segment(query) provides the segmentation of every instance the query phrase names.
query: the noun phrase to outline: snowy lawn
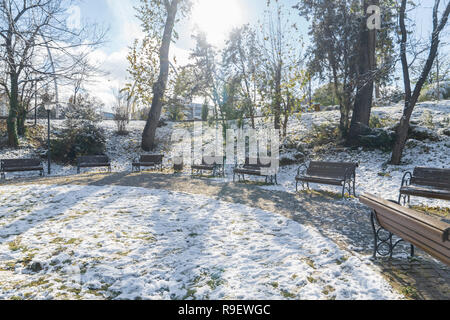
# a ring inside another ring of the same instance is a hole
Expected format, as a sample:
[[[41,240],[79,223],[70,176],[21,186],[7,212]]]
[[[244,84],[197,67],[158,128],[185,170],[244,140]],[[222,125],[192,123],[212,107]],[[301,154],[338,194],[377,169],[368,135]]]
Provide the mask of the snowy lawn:
[[[419,124],[423,127],[432,126],[432,131],[439,135],[440,141],[422,141],[412,140],[408,141],[404,154],[402,166],[393,166],[388,164],[391,155],[389,152],[347,149],[343,151],[311,152],[310,160],[339,161],[346,161],[359,162],[360,166],[357,170],[357,194],[368,192],[373,193],[387,199],[397,200],[404,171],[411,171],[417,166],[425,166],[441,168],[450,168],[450,137],[443,132],[450,131],[450,100],[438,102],[429,102],[418,104],[413,114],[412,121]],[[128,136],[118,136],[114,134],[116,128],[114,121],[103,121],[101,125],[107,133],[107,154],[111,159],[114,172],[131,172],[131,162],[139,156],[141,134],[146,122],[140,121],[132,121],[127,129],[131,132]],[[304,113],[299,120],[295,115],[290,120],[288,128],[288,136],[297,138],[307,134],[311,131],[313,124],[318,125],[326,123],[339,123],[339,111],[324,111],[315,113]],[[182,141],[171,141],[171,135],[174,129],[188,128],[192,129],[192,124],[185,124],[169,122],[167,126],[157,129],[157,139],[160,143],[158,152],[165,153],[164,165],[168,168],[172,167],[171,158],[176,149],[182,145]],[[278,178],[279,186],[261,186],[265,189],[272,189],[289,192],[295,192],[295,177],[298,165],[280,167]],[[373,114],[395,124],[402,115],[402,103],[388,107],[378,107],[373,109]],[[36,150],[31,146],[15,150],[4,148],[0,150],[0,159],[30,157],[35,156]],[[76,168],[69,165],[52,164],[52,174],[56,176],[76,174]],[[429,200],[424,198],[412,197],[412,205],[421,204],[437,207],[448,207],[448,201],[442,200]],[[216,136],[215,127],[203,126],[204,147],[208,148],[212,146]],[[311,187],[318,190],[329,191],[339,194],[342,190],[332,186],[312,184]],[[218,178],[211,180],[218,183],[229,182],[233,181],[232,167],[228,167],[226,179]],[[7,174],[7,179],[26,176],[37,176],[37,173],[13,173]],[[56,131],[61,129],[65,122],[58,120],[51,121]],[[281,157],[293,156],[293,151],[281,153]],[[264,126],[268,125],[260,118],[257,126]],[[190,175],[190,168],[186,168],[183,175]],[[261,181],[261,178],[250,177],[251,180]],[[83,170],[84,171],[99,171],[103,169]],[[39,122],[45,126],[45,119]]]
[[[237,204],[230,204],[203,197],[165,191],[137,188],[77,186],[44,186],[34,185],[25,187],[0,187],[0,299],[65,299],[69,298],[86,299],[114,298],[119,299],[358,299],[401,299],[374,268],[369,259],[340,249],[330,240],[322,236],[315,230],[275,214]]]

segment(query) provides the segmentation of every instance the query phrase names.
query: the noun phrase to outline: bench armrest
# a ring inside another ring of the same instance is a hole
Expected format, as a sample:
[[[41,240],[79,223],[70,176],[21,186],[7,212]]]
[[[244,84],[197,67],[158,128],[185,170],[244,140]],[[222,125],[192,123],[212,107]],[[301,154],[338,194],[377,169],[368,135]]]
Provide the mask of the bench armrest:
[[[411,172],[406,172],[403,177],[402,180],[402,182],[401,187],[408,186],[410,185],[412,177],[413,176]]]
[[[448,228],[444,231],[443,236],[443,242],[450,241],[450,228]]]
[[[346,181],[352,178],[353,175],[355,175],[355,173],[354,169],[350,168],[347,168],[345,171],[344,176],[344,180]]]
[[[297,171],[297,176],[300,176],[301,173],[305,174],[308,169],[307,165],[305,164],[307,163],[302,163],[302,166],[301,164]]]

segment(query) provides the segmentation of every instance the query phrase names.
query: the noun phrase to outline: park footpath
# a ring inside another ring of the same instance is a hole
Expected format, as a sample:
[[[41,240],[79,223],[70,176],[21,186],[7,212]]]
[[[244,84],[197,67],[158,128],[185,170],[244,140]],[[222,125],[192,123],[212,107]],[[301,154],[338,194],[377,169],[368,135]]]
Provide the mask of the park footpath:
[[[297,194],[280,191],[266,190],[252,183],[226,183],[204,178],[194,178],[184,175],[177,175],[158,173],[123,173],[103,174],[95,173],[73,176],[17,179],[4,182],[0,182],[0,185],[10,184],[19,185],[35,184],[62,185],[121,186],[138,187],[152,189],[162,189],[172,191],[205,196],[222,201],[241,204],[279,214],[295,221],[303,225],[312,226],[324,236],[334,241],[340,248],[364,255],[371,256],[373,247],[373,234],[369,218],[370,210],[355,199],[342,200],[333,196],[316,192],[305,192]],[[395,289],[408,298],[422,300],[450,300],[450,267],[446,266],[419,250],[416,258],[410,259],[405,257],[409,247],[405,245],[395,251],[402,254],[391,259],[378,259],[375,263],[378,270]]]

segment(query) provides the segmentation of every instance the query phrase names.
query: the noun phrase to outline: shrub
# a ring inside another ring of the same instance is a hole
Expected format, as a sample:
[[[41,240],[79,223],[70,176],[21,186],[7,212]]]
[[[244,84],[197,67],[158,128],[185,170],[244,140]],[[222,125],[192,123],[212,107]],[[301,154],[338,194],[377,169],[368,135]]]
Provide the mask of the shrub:
[[[330,123],[324,123],[319,125],[313,124],[312,130],[307,139],[307,142],[311,144],[311,146],[318,146],[327,144],[332,142],[337,143],[340,136],[339,132],[339,128],[335,125]]]
[[[99,155],[104,153],[106,149],[106,140],[104,130],[97,125],[101,118],[96,110],[99,108],[99,101],[92,99],[87,95],[79,97],[76,105],[72,104],[68,104],[68,106],[64,113],[67,118],[64,124],[64,128],[57,134],[57,139],[51,141],[52,157],[57,161],[65,163],[74,163],[77,157],[87,155]]]
[[[185,116],[184,112],[186,108],[185,108],[183,104],[174,102],[173,103],[167,106],[166,109],[166,114],[169,121],[181,121],[183,120]]]
[[[372,149],[377,149],[385,151],[391,151],[393,148],[395,142],[396,136],[395,132],[390,131],[382,129],[373,129],[366,134],[359,136],[359,146]]]
[[[384,102],[383,105],[387,105],[394,104],[404,101],[405,97],[404,91],[402,89],[394,87],[387,87],[381,89],[381,99],[378,100],[379,103]]]
[[[409,131],[408,135],[408,139],[414,139],[420,141],[425,141],[427,140],[435,142],[441,141],[439,137],[433,130],[419,126],[411,125]]]
[[[312,98],[314,102],[319,104],[323,106],[330,106],[335,105],[339,103],[337,98],[336,97],[335,92],[334,83],[330,83],[322,86],[315,91]],[[342,85],[339,85],[339,90],[341,90]]]
[[[370,119],[369,123],[369,127],[373,129],[385,128],[388,127],[394,123],[394,121],[387,118],[382,118],[374,114],[373,114]]]
[[[119,107],[115,109],[114,118],[117,128],[117,134],[120,135],[126,135],[129,133],[126,129],[129,119],[129,114],[126,108],[120,107]]]
[[[77,157],[85,155],[99,155],[104,153],[106,149],[106,138],[103,130],[93,123],[87,121],[83,121],[75,125],[73,125],[62,130],[57,139],[51,141],[52,157],[57,161],[65,163],[74,163]]]

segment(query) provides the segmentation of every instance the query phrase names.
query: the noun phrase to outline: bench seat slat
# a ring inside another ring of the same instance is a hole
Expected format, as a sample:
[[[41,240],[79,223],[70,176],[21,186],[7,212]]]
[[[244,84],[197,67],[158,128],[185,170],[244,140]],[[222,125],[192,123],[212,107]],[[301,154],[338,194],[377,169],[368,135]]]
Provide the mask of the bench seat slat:
[[[110,166],[110,164],[108,163],[80,163],[79,167],[97,167]]]
[[[158,164],[154,162],[153,162],[133,162],[132,165],[135,166],[154,166]]]
[[[152,163],[161,164],[163,160],[164,155],[141,155],[139,159],[139,163]]]
[[[41,166],[37,166],[35,167],[9,167],[3,168],[3,171],[6,172],[11,172],[28,171],[39,171],[43,170],[43,167]]]
[[[197,170],[214,170],[215,168],[215,166],[213,165],[192,165],[192,167],[190,168]]]
[[[264,176],[261,170],[242,169],[235,169],[234,172],[238,174],[243,174],[259,176]]]
[[[332,185],[336,185],[341,186],[344,180],[343,178],[341,179],[337,179],[324,177],[318,176],[297,176],[296,179],[298,181],[304,181],[314,183],[324,183]]]

